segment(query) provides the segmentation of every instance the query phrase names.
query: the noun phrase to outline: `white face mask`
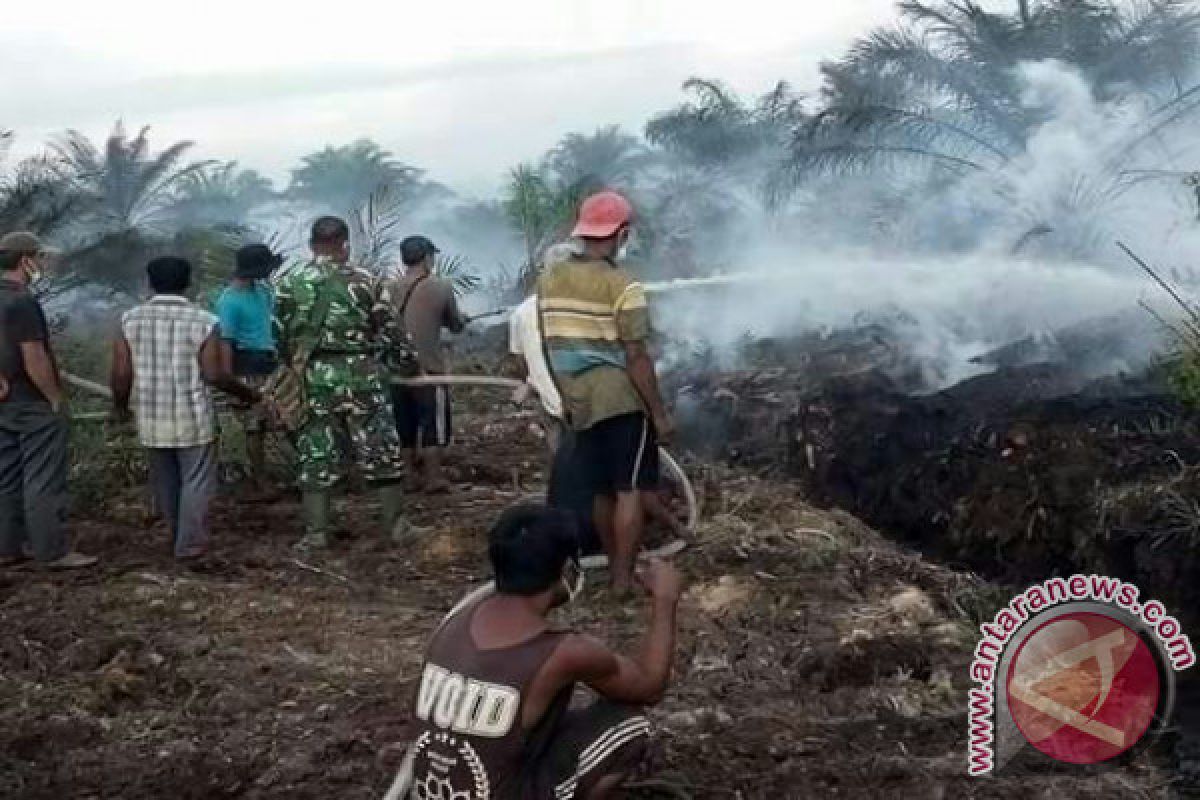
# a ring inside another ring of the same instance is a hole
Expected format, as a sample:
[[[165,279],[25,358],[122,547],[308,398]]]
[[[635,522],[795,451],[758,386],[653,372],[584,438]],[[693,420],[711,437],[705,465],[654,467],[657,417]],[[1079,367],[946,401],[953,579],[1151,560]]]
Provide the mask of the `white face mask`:
[[[635,237],[633,229],[626,229],[618,246],[615,256],[615,261],[624,261],[628,258],[630,251],[635,247]]]
[[[29,285],[33,286],[40,282],[44,276],[45,272],[39,258],[30,256],[26,258],[25,271]]]

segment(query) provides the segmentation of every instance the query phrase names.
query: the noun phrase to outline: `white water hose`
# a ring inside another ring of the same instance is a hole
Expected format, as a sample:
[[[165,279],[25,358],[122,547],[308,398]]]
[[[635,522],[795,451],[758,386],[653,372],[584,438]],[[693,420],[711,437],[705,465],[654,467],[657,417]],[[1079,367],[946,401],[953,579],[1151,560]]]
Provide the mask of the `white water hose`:
[[[392,379],[392,385],[414,387],[443,386],[474,386],[506,389],[515,391],[526,386],[525,381],[493,376],[455,375],[428,375],[405,379]],[[660,460],[680,488],[687,506],[687,529],[694,533],[699,522],[699,509],[697,497],[692,483],[675,458],[665,448],[659,447]]]
[[[514,390],[527,386],[524,381],[509,378],[481,375],[434,375],[403,379],[395,379],[390,382],[394,385],[417,387],[440,386],[468,386]],[[660,447],[659,452],[662,463],[680,487],[687,506],[687,527],[689,531],[695,532],[699,517],[699,507],[693,485],[680,465],[665,448]],[[112,393],[109,387],[63,371],[64,380],[79,389],[111,400]],[[107,415],[96,414],[92,415],[80,415],[81,421],[84,417],[100,419]]]

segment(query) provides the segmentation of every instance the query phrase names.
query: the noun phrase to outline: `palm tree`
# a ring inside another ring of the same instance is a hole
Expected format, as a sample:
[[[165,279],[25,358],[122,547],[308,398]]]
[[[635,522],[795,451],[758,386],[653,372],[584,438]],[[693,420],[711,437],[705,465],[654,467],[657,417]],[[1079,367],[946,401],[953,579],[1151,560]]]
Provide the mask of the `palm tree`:
[[[522,239],[525,251],[524,272],[536,264],[545,248],[562,238],[569,230],[578,206],[587,195],[604,188],[616,188],[628,193],[634,190],[640,178],[653,162],[654,156],[637,137],[623,133],[616,125],[602,128],[589,135],[573,133],[567,135],[538,162],[521,164],[511,170],[502,201],[504,214]]]
[[[504,192],[503,205],[504,211],[510,222],[520,235],[525,248],[526,264],[533,264],[537,262],[543,250],[563,234],[570,222],[576,203],[574,190],[559,190],[544,168],[530,164],[520,164],[510,172],[509,180]]]
[[[181,177],[176,188],[176,200],[172,213],[184,227],[216,226],[242,226],[251,212],[273,199],[275,194],[271,181],[256,171],[239,169],[236,160],[222,163],[215,163]]]
[[[921,164],[956,173],[996,171],[1024,152],[1030,135],[1044,119],[1022,99],[1023,84],[1015,68],[1023,62],[1057,60],[1080,72],[1090,83],[1098,101],[1105,102],[1135,91],[1160,100],[1160,108],[1128,145],[1133,148],[1200,108],[1200,93],[1184,88],[1200,39],[1200,15],[1187,0],[1152,0],[1127,6],[1106,0],[1051,0],[1017,3],[1015,13],[986,11],[973,0],[901,1],[901,26],[878,30],[856,43],[843,60],[822,65],[824,108],[794,141],[782,177],[792,185],[813,174],[848,174]]]
[[[143,127],[133,139],[128,136],[122,123],[118,122],[105,144],[103,152],[81,133],[72,129],[51,146],[57,172],[83,200],[85,207],[83,228],[91,233],[117,234],[140,229],[158,229],[167,220],[174,201],[174,192],[181,181],[205,169],[210,162],[184,162],[184,158],[193,145],[190,141],[177,142],[157,153],[150,152],[149,127]]]
[[[22,161],[11,171],[0,178],[0,230],[30,230],[44,237],[52,237],[68,225],[81,204],[81,198],[73,192],[58,174],[53,164],[44,157],[32,157]]]
[[[837,177],[835,189],[860,204],[866,195],[902,187],[909,197],[941,197],[970,185],[962,225],[951,226],[967,236],[957,244],[971,246],[971,230],[984,220],[1013,228],[1014,241],[1022,246],[1053,231],[1048,246],[1077,255],[1093,255],[1111,218],[1104,217],[1141,180],[1128,170],[1163,146],[1162,134],[1200,111],[1200,87],[1186,88],[1200,42],[1200,12],[1183,0],[1148,0],[1134,4],[1100,0],[1052,0],[1016,2],[1007,11],[988,11],[972,0],[907,0],[900,4],[901,26],[875,31],[857,42],[842,60],[824,65],[823,109],[794,137],[770,187],[776,201],[791,197],[799,188]],[[1098,107],[1153,107],[1133,131],[1107,130],[1095,138],[1096,155],[1087,165],[1065,165],[1058,184],[1032,193],[1022,187],[1023,163],[1032,140],[1060,111],[1039,103],[1029,93],[1031,75],[1045,72],[1052,61],[1067,80],[1082,80]],[[913,232],[919,239],[945,243],[944,224],[939,231]],[[858,177],[869,191],[865,194],[845,184]],[[911,199],[900,211],[913,220]]]
[[[405,198],[396,195],[391,185],[383,184],[370,193],[365,203],[350,214],[351,240],[354,246],[353,258],[356,265],[381,275],[385,274],[395,263],[395,251],[399,246],[403,232],[402,226],[405,219]]]
[[[565,136],[545,157],[543,165],[561,190],[573,190],[576,194],[585,193],[600,187],[616,187],[631,188],[651,161],[651,155],[637,137],[622,132],[618,126],[610,125],[599,129],[591,135],[572,133]]]
[[[656,115],[646,124],[646,138],[689,166],[718,169],[744,167],[747,161],[765,155],[778,157],[794,131],[806,119],[801,97],[795,94],[786,82],[781,82],[750,106],[717,81],[691,77],[682,87],[695,98],[669,111]]]
[[[396,161],[392,154],[369,139],[360,139],[348,145],[336,147],[330,146],[302,158],[300,166],[292,171],[291,182],[287,192],[292,198],[338,213],[347,213],[365,204],[372,193],[385,186],[399,202],[412,197],[420,186],[421,170]]]

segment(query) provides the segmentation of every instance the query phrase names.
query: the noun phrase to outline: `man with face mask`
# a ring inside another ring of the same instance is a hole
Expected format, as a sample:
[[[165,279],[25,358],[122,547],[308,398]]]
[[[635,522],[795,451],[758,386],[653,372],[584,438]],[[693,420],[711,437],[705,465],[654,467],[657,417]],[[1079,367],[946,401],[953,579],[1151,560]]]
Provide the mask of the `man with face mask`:
[[[582,244],[578,256],[547,268],[538,281],[539,312],[550,369],[562,396],[567,425],[574,433],[578,463],[590,465],[596,527],[609,558],[613,588],[628,591],[645,521],[641,493],[659,487],[658,444],[669,440],[674,428],[659,391],[654,365],[645,343],[651,331],[644,288],[619,263],[630,242],[633,210],[629,202],[617,192],[605,191],[591,196],[582,204],[572,236]]]
[[[683,579],[674,567],[662,561],[649,562],[640,578],[652,601],[650,623],[637,656],[620,655],[590,636],[551,627],[546,616],[579,593],[582,581],[574,522],[570,514],[536,505],[522,505],[506,511],[489,532],[489,555],[496,581],[466,597],[441,623],[428,648],[416,698],[413,746],[387,800],[409,797],[490,797],[502,800],[533,798],[599,798],[609,796],[642,758],[650,728],[639,708],[659,703],[668,685],[676,630],[676,611]],[[601,697],[590,705],[571,710],[575,684],[584,683]]]
[[[67,452],[68,426],[66,404],[43,310],[29,288],[44,271],[48,253],[36,235],[19,231],[0,238],[0,375],[0,492],[0,567],[19,563],[30,553],[39,563],[52,568],[76,568],[94,565],[98,559],[70,551],[65,528],[67,509]]]

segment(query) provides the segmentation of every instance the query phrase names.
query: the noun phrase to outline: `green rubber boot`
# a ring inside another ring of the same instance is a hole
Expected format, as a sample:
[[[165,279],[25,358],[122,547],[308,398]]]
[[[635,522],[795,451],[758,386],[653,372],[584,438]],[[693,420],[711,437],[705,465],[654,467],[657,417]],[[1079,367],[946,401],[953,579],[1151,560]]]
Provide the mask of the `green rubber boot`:
[[[399,545],[411,545],[424,530],[414,525],[403,514],[403,502],[404,498],[402,487],[398,484],[381,486],[379,492],[381,512],[385,530],[389,532],[392,542]]]
[[[302,500],[305,534],[297,546],[299,549],[308,550],[327,548],[329,542],[330,496],[328,492],[321,491],[303,492]]]
[[[402,516],[403,508],[403,491],[399,484],[381,485],[377,490],[381,509],[381,515],[385,530],[390,531]]]

